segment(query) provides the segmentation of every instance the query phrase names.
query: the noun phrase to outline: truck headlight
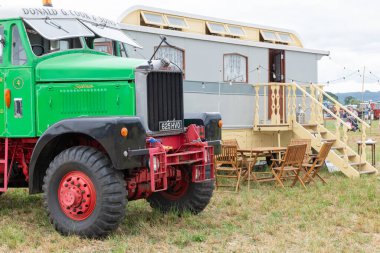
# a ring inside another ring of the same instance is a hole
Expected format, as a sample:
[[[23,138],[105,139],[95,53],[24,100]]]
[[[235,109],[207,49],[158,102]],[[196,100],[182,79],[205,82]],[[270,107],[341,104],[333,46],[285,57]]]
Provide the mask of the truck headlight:
[[[160,164],[159,159],[155,156],[153,156],[153,161],[152,159],[153,167],[153,171],[156,172],[160,169]],[[150,159],[149,161],[149,166],[151,166]],[[152,169],[151,167],[150,169]]]

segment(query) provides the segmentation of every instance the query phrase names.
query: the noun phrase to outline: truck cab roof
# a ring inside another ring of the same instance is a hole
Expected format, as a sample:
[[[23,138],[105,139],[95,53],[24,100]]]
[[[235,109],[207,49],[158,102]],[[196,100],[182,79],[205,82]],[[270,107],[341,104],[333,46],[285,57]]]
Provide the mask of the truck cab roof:
[[[118,23],[112,20],[78,11],[52,8],[46,8],[42,7],[36,8],[0,8],[0,20],[22,19],[27,24],[39,33],[46,39],[51,40],[56,40],[79,37],[101,37],[125,43],[137,48],[141,48],[142,47],[120,30]]]

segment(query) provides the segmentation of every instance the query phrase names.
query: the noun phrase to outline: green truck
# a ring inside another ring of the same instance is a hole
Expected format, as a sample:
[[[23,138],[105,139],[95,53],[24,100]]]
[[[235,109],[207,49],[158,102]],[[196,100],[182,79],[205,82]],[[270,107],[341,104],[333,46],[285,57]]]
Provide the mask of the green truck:
[[[0,11],[0,88],[4,93],[4,99],[0,101],[0,194],[12,187],[29,187],[29,194],[42,193],[49,218],[56,230],[65,235],[72,234],[88,237],[102,237],[116,229],[125,216],[127,200],[146,199],[152,207],[165,212],[174,209],[179,212],[189,211],[196,214],[202,211],[208,204],[214,188],[214,154],[220,152],[222,119],[219,113],[202,113],[188,115],[184,113],[183,74],[181,70],[166,59],[149,61],[127,58],[125,46],[140,47],[120,30],[115,22],[82,12],[50,8],[34,8],[4,9]],[[94,50],[105,41],[112,46],[111,54]]]

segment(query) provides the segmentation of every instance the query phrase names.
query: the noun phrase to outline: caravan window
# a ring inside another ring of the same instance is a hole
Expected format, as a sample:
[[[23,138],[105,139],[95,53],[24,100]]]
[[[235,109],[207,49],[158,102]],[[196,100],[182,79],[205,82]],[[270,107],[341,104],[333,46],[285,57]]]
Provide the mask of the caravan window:
[[[231,35],[235,36],[242,37],[246,36],[246,34],[243,28],[242,27],[236,26],[228,25],[228,28]]]
[[[166,58],[179,67],[184,73],[185,71],[185,66],[184,62],[185,56],[184,50],[167,46],[161,46],[157,52],[155,58],[156,59],[161,59]]]
[[[166,15],[167,20],[170,27],[180,28],[184,29],[188,28],[188,25],[185,19],[181,17],[178,17]]]
[[[208,22],[206,23],[208,28],[210,32],[210,33],[219,34],[227,34],[227,32],[226,28],[223,24]]]
[[[247,82],[248,77],[247,68],[247,57],[244,56],[239,54],[228,54],[224,55],[224,81],[227,82]]]
[[[291,34],[283,33],[277,33],[279,38],[281,42],[288,43],[293,43],[293,40],[291,36],[289,35]]]
[[[161,14],[149,13],[145,12],[141,12],[143,18],[145,23],[148,24],[156,25],[161,26],[166,26],[166,23],[163,15]]]
[[[277,41],[278,39],[275,32],[267,31],[260,31],[262,36],[264,40],[269,41]]]

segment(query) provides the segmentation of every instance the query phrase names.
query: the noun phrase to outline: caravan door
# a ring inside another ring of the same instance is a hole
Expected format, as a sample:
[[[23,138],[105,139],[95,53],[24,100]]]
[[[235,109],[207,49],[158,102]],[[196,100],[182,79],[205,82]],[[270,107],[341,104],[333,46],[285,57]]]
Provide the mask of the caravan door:
[[[285,51],[281,50],[269,49],[269,67],[268,80],[270,84],[274,82],[279,83],[285,83]],[[279,102],[280,107],[278,112],[276,107],[274,112],[276,115],[280,114],[280,123],[284,123],[286,118],[286,97],[285,92],[286,90],[284,86],[280,86],[279,92],[275,94],[275,98],[274,103],[276,104]],[[271,119],[272,111],[272,91],[271,86],[269,86],[268,95],[268,119]],[[279,100],[278,102],[276,96],[279,95]]]

